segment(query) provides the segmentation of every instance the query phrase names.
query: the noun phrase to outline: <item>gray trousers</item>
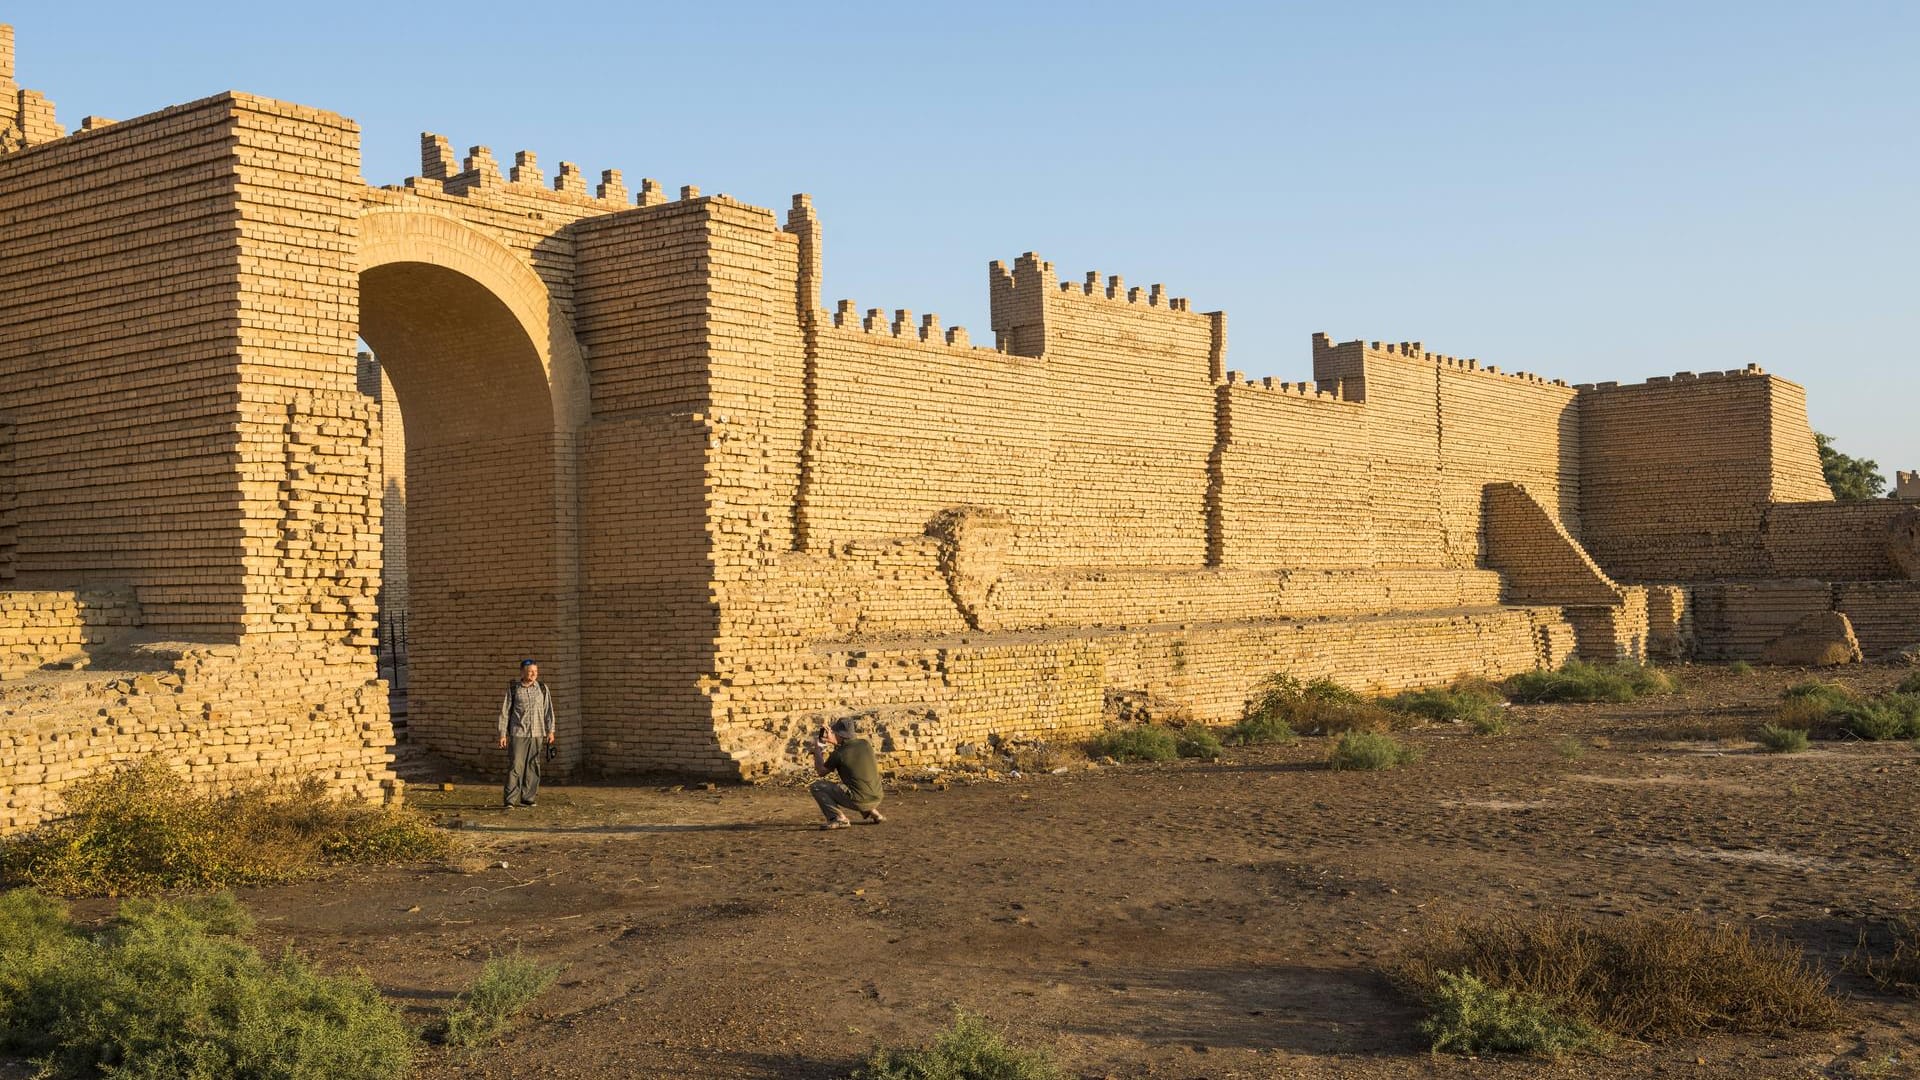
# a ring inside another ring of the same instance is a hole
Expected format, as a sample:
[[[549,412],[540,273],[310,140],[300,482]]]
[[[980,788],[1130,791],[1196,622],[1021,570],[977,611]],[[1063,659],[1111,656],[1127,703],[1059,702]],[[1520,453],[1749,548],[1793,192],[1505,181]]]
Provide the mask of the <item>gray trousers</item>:
[[[534,802],[537,796],[546,741],[537,737],[510,737],[509,742],[509,771],[503,794],[503,804],[510,806],[517,804]]]
[[[857,805],[848,789],[842,784],[824,778],[811,784],[809,789],[824,816],[829,820],[847,816],[844,811],[851,810],[863,812],[872,807],[864,808]]]

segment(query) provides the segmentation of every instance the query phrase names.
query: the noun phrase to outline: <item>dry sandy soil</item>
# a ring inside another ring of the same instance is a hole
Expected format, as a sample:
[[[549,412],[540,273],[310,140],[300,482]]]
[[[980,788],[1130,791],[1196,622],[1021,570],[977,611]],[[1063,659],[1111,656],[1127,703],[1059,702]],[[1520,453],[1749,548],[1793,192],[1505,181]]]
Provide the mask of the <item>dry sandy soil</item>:
[[[674,789],[670,783],[549,787],[536,811],[501,812],[494,782],[466,776],[451,793],[416,786],[413,801],[458,826],[475,854],[506,869],[396,868],[247,893],[268,952],[287,941],[332,967],[359,967],[424,1021],[496,951],[520,948],[565,970],[524,1026],[477,1060],[434,1049],[422,1057],[427,1077],[841,1077],[874,1045],[923,1042],[961,1007],[986,1015],[1022,1042],[1050,1047],[1075,1075],[1094,1077],[1851,1077],[1915,1075],[1920,1058],[1920,1002],[1882,996],[1838,967],[1874,914],[1914,908],[1920,756],[1911,744],[1820,743],[1803,755],[1767,756],[1736,735],[1800,672],[1687,670],[1684,695],[1628,705],[1515,707],[1513,733],[1492,738],[1445,726],[1412,733],[1426,760],[1385,774],[1336,773],[1322,767],[1328,740],[1231,752],[1223,762],[1097,768],[999,781],[903,784],[887,798],[888,824],[821,833],[805,792],[793,787]],[[1419,1014],[1376,973],[1412,927],[1445,912],[1527,910],[1556,905],[1604,919],[1634,912],[1683,913],[1744,924],[1804,946],[1850,999],[1843,1030],[1787,1040],[1723,1037],[1552,1062],[1430,1056],[1415,1029]],[[1902,673],[1878,667],[1839,676],[1868,689],[1887,687]]]

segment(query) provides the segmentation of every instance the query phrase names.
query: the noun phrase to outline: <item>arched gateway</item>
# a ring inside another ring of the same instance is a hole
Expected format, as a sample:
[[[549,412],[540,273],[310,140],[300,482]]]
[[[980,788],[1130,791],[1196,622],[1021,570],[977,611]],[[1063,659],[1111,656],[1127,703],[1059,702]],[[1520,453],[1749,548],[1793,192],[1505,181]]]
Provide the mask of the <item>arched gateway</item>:
[[[360,178],[358,128],[337,114],[231,93],[66,136],[37,94],[0,94],[0,674],[0,831],[55,812],[62,785],[114,761],[157,752],[208,784],[291,771],[373,798],[394,792],[386,695],[374,654],[382,563],[382,414],[357,381],[357,338],[374,348],[398,399],[407,448],[413,736],[463,761],[491,761],[496,697],[518,656],[538,656],[564,710],[562,767],[753,777],[796,762],[799,735],[824,717],[859,716],[894,764],[933,761],[1010,740],[1080,738],[1116,715],[1232,719],[1259,679],[1279,670],[1383,691],[1588,657],[1748,656],[1845,615],[1868,654],[1920,639],[1920,583],[1887,538],[1912,537],[1902,503],[1835,505],[1823,483],[1799,387],[1753,368],[1580,388],[1430,352],[1417,343],[1313,341],[1314,383],[1251,382],[1226,368],[1225,316],[1113,276],[1068,283],[1035,254],[989,268],[994,347],[902,310],[820,308],[822,232],[804,196],[785,217],[688,188],[672,202],[649,180],[631,197],[615,171],[593,188],[565,162],[549,184],[530,153],[503,174],[483,147],[456,161],[445,139],[423,137],[421,176],[376,189]],[[10,37],[0,27],[0,92],[11,86]]]

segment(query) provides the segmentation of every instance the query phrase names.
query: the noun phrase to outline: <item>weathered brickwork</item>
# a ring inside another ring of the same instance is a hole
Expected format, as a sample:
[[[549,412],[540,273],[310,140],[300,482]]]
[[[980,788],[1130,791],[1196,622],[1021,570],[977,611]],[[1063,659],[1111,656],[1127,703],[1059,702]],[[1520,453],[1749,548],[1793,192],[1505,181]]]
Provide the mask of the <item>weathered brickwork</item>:
[[[1112,274],[1067,279],[1036,253],[988,266],[990,325],[977,336],[928,314],[822,300],[826,231],[805,195],[779,215],[726,198],[538,160],[422,135],[420,176],[374,188],[360,177],[358,127],[333,113],[232,93],[64,136],[45,102],[13,83],[10,33],[0,37],[0,588],[3,736],[23,748],[7,828],[56,808],[59,785],[104,762],[161,750],[215,785],[276,769],[328,769],[343,791],[388,796],[386,691],[373,655],[382,612],[408,616],[410,736],[474,766],[496,762],[493,714],[518,657],[538,658],[562,711],[559,769],[753,776],[794,765],[798,735],[826,716],[866,716],[898,761],[932,761],[993,740],[1078,737],[1120,714],[1231,719],[1258,678],[1282,669],[1381,691],[1592,657],[1754,656],[1808,615],[1843,610],[1869,654],[1920,640],[1912,593],[1920,535],[1910,504],[1836,504],[1822,482],[1800,388],[1758,369],[1583,387],[1431,352],[1419,343],[1312,340],[1312,382],[1253,381],[1228,368],[1226,315]]]

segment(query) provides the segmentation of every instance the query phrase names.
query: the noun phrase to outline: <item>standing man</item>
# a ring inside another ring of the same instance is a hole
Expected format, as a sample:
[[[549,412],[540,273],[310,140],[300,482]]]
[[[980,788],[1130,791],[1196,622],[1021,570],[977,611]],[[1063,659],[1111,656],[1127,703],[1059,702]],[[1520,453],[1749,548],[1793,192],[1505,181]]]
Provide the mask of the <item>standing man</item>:
[[[817,780],[809,788],[826,820],[821,828],[830,830],[849,827],[851,823],[845,812],[848,808],[858,810],[866,821],[877,824],[886,820],[877,808],[883,796],[873,750],[868,740],[855,737],[853,722],[847,718],[840,718],[823,727],[809,743],[817,774],[822,777],[837,771],[840,783],[824,779]]]
[[[532,658],[520,661],[521,677],[509,684],[500,710],[498,726],[500,748],[509,750],[509,771],[503,794],[505,807],[510,810],[517,805],[531,807],[535,805],[540,778],[542,753],[555,741],[555,716],[550,691],[539,679],[538,665]]]

